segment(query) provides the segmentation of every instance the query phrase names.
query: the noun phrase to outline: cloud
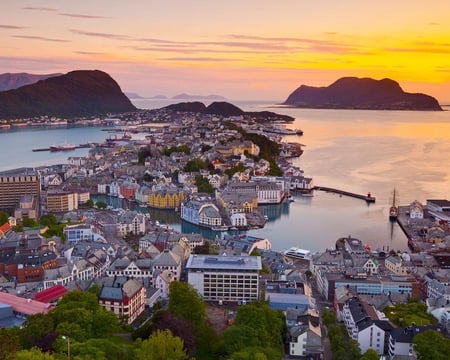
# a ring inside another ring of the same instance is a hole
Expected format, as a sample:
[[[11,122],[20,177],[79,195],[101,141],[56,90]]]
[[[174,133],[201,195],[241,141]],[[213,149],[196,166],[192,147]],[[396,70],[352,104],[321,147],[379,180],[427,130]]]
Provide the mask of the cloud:
[[[25,27],[21,26],[12,25],[0,24],[0,28],[5,29],[25,29]]]
[[[116,40],[131,40],[130,36],[117,34],[107,33],[103,33],[91,32],[75,29],[68,30],[74,34],[87,36],[105,38]]]
[[[90,15],[85,14],[69,13],[60,13],[57,15],[63,16],[76,18],[93,19],[106,19],[108,18],[104,16]]]
[[[84,55],[103,55],[106,53],[101,52],[97,52],[81,51],[73,51],[74,53]]]
[[[45,41],[54,42],[70,42],[70,40],[62,39],[58,39],[43,37],[39,36],[23,35],[12,35],[13,37],[18,38],[28,39]]]
[[[54,12],[59,11],[55,8],[45,7],[23,7],[22,10],[26,10],[41,11]]]
[[[203,57],[172,57],[168,58],[161,58],[157,60],[172,61],[185,61],[204,62],[221,62],[238,61],[238,59],[221,58]]]

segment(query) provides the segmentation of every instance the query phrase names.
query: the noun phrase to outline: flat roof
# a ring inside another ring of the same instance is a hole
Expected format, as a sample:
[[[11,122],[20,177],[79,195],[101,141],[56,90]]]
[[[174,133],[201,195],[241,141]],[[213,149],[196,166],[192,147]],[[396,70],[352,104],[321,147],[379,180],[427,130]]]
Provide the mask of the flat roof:
[[[197,255],[195,254],[190,256],[187,263],[186,268],[191,269],[212,269],[235,270],[253,270],[258,271],[262,269],[261,256],[231,256],[209,255]]]

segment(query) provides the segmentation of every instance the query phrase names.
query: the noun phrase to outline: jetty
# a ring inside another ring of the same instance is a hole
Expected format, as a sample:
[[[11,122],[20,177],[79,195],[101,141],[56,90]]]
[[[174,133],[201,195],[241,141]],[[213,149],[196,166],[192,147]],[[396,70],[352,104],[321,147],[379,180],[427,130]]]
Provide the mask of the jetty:
[[[46,148],[38,148],[32,149],[33,152],[37,152],[50,151],[55,152],[73,150],[83,148],[89,148],[96,144],[80,144],[72,148],[67,150],[61,149],[63,150],[52,150],[50,147]]]
[[[370,192],[368,194],[364,195],[350,192],[334,188],[327,187],[321,186],[316,186],[312,189],[315,190],[328,192],[335,193],[341,195],[347,196],[364,200],[369,203],[375,203],[376,199],[374,196],[372,196]]]

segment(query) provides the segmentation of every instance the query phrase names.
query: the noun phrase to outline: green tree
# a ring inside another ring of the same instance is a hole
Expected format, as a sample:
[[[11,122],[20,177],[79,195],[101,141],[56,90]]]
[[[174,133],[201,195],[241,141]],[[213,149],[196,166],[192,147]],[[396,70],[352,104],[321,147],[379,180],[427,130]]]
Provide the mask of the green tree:
[[[37,314],[29,316],[23,325],[22,331],[20,332],[21,344],[22,348],[26,349],[30,349],[36,347],[44,351],[51,351],[53,342],[56,339],[57,335],[53,328],[55,328],[54,323],[53,313],[51,312],[47,314]]]
[[[92,208],[94,207],[94,203],[92,199],[88,199],[85,204],[88,208]]]
[[[374,349],[370,348],[362,355],[361,360],[379,360],[380,358],[380,356]]]
[[[206,169],[208,168],[208,164],[203,160],[199,158],[194,158],[190,160],[189,160],[185,166],[183,170],[186,172],[196,172],[200,170],[201,169]]]
[[[0,226],[8,222],[8,219],[10,216],[7,212],[3,211],[0,211]]]
[[[440,332],[431,329],[417,335],[413,339],[414,349],[416,352],[419,360],[445,360],[449,358],[450,354],[450,339],[444,337]]]
[[[179,282],[175,281],[170,284],[169,298],[168,311],[176,316],[180,316],[192,322],[196,328],[203,324],[207,317],[206,312],[206,305],[202,300],[198,292],[189,284],[185,282]]]
[[[42,352],[38,349],[36,348],[32,348],[34,349],[26,350],[22,350],[16,353],[15,358],[17,360],[53,360],[55,359],[54,355],[48,353],[44,353]]]
[[[55,225],[57,224],[57,220],[55,215],[47,214],[40,217],[40,223],[45,226],[49,226]]]
[[[23,217],[22,219],[22,223],[24,227],[30,227],[28,228],[36,227],[38,224],[35,220],[28,217]]]
[[[20,342],[20,338],[18,332],[18,328],[7,329],[5,328],[0,328],[0,360],[10,360],[14,359],[16,353],[21,349]]]
[[[96,207],[100,209],[105,209],[107,206],[106,202],[102,201],[97,201],[95,204]]]
[[[189,359],[184,347],[182,340],[178,337],[173,336],[170,330],[158,330],[147,339],[141,342],[137,340],[136,360],[185,360]]]

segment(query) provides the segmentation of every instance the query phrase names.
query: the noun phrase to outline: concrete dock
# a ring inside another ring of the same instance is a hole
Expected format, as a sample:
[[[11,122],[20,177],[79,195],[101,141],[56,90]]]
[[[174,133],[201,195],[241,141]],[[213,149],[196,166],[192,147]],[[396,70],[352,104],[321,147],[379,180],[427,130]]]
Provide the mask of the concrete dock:
[[[328,192],[335,193],[341,195],[347,196],[364,200],[369,203],[374,203],[376,200],[376,198],[372,196],[370,192],[366,195],[359,194],[333,188],[321,186],[315,186],[313,190],[323,191]]]

